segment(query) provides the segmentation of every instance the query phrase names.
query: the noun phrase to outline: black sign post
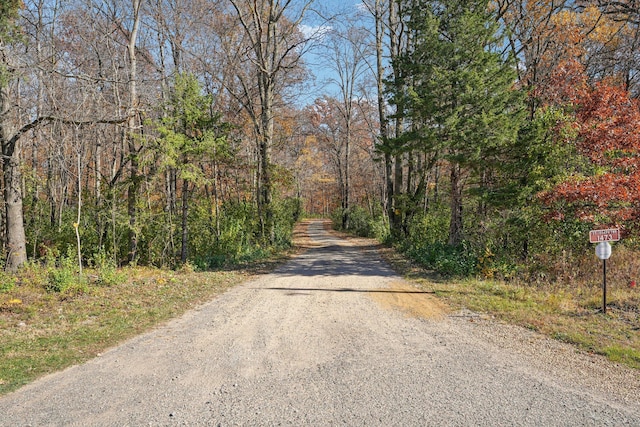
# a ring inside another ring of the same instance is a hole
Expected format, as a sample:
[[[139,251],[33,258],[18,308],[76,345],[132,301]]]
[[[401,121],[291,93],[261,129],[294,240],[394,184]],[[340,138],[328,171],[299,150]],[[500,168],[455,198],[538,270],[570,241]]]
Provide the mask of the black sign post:
[[[606,259],[603,259],[603,290],[602,307],[602,311],[605,315],[606,314],[607,306],[606,297],[607,293],[606,278]]]
[[[606,295],[607,291],[606,286],[606,261],[611,255],[611,246],[608,241],[603,241],[597,244],[595,249],[596,255],[599,259],[603,260],[603,288],[602,311],[604,313],[606,313]]]

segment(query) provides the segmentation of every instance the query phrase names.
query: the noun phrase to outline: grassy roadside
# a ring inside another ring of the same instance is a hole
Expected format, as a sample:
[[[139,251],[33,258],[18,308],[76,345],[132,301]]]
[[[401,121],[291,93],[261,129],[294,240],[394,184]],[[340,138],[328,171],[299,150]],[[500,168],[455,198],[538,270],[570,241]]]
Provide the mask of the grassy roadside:
[[[610,360],[640,370],[640,289],[621,286],[612,287],[608,293],[608,307],[606,315],[600,312],[602,291],[598,286],[584,284],[569,286],[542,284],[533,285],[469,279],[460,281],[439,279],[429,272],[417,266],[390,248],[381,248],[380,252],[396,271],[426,290],[432,291],[453,309],[467,308],[503,321],[525,327],[559,340],[573,344],[585,351],[607,356]]]
[[[92,281],[82,292],[47,292],[43,285],[42,272],[36,268],[27,269],[17,276],[18,284],[8,291],[0,292],[0,395],[6,394],[42,376],[91,359],[107,349],[136,335],[149,330],[211,299],[256,274],[270,271],[285,258],[285,253],[272,259],[249,265],[242,269],[212,272],[195,272],[188,269],[173,271],[150,268],[127,268],[119,271],[122,281],[106,286]],[[96,277],[96,272],[86,271],[87,277]]]
[[[41,376],[90,359],[116,344],[165,322],[247,280],[251,275],[270,271],[287,257],[285,255],[241,269],[215,272],[171,271],[147,268],[132,268],[119,271],[127,279],[111,285],[90,284],[83,293],[47,293],[42,284],[42,278],[34,277],[36,273],[27,271],[18,277],[20,283],[9,291],[0,292],[0,395],[5,394]],[[464,307],[533,329],[558,339],[575,344],[587,351],[607,355],[611,360],[640,369],[640,289],[613,288],[611,293],[609,310],[606,315],[597,312],[601,296],[598,288],[585,286],[572,288],[544,286],[525,286],[483,281],[443,281],[433,277],[429,272],[417,267],[390,248],[382,248],[373,239],[361,239],[361,245],[379,248],[381,253],[396,270],[426,290],[432,290],[453,309]],[[303,222],[295,229],[294,242],[299,251],[317,244],[305,238]]]
[[[325,222],[325,229],[336,235],[350,240],[359,246],[375,248],[394,270],[425,291],[432,292],[452,310],[468,309],[504,322],[521,326],[541,333],[555,339],[572,344],[585,351],[606,356],[612,361],[640,370],[640,285],[632,288],[624,285],[638,268],[638,253],[620,251],[615,255],[619,259],[617,268],[624,280],[616,280],[608,290],[607,314],[601,313],[602,293],[598,277],[591,272],[570,280],[565,284],[506,282],[473,279],[455,280],[444,279],[421,267],[392,248],[383,246],[376,239],[357,237],[331,229],[331,223]],[[597,278],[589,282],[585,276]]]

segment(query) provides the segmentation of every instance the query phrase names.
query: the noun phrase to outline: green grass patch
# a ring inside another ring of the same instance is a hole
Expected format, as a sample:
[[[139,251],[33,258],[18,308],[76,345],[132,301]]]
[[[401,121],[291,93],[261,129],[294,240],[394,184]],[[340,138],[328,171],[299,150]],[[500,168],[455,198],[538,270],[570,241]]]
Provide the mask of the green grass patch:
[[[577,281],[574,277],[570,282],[559,281],[533,284],[515,281],[509,282],[470,279],[450,280],[434,274],[389,248],[384,248],[383,254],[396,270],[428,291],[432,291],[451,306],[453,310],[463,308],[490,315],[496,318],[534,330],[558,340],[569,343],[585,351],[604,355],[615,362],[640,370],[640,287],[630,288],[622,280],[609,286],[607,314],[601,313],[602,292],[598,282]]]
[[[636,349],[625,347],[621,347],[618,345],[614,346],[604,348],[604,353],[610,360],[640,369],[640,352]]]
[[[247,269],[213,272],[195,272],[188,269],[179,272],[148,268],[134,268],[107,272],[106,277],[99,271],[87,271],[82,280],[86,283],[81,292],[52,291],[48,286],[52,276],[31,265],[17,276],[17,284],[0,293],[0,395],[8,393],[44,375],[90,359],[111,347],[174,317],[212,298],[245,279],[254,272]],[[274,263],[265,263],[257,267],[268,270]],[[75,277],[69,276],[68,282],[76,282]]]

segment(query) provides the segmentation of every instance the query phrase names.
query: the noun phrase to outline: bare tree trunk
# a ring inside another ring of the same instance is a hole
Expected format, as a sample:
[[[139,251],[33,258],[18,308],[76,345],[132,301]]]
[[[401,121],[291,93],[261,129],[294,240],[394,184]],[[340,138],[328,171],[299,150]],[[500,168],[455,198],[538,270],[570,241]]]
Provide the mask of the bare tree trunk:
[[[7,271],[15,271],[27,260],[25,231],[24,227],[23,196],[21,186],[20,161],[18,141],[11,123],[11,106],[9,88],[0,81],[0,141],[2,153],[6,231],[5,246],[7,252],[6,267]],[[0,49],[0,70],[7,64],[3,53]]]
[[[349,219],[350,197],[349,199],[350,191],[350,172],[349,168],[350,146],[351,141],[350,128],[349,121],[352,119],[348,118],[347,121],[347,127],[345,145],[345,149],[344,184],[343,207],[342,226],[344,230],[349,229]]]
[[[7,253],[5,268],[10,271],[15,271],[27,260],[25,231],[24,226],[23,197],[21,186],[20,161],[18,141],[19,135],[15,133],[11,116],[13,103],[10,97],[9,82],[11,78],[12,69],[5,51],[4,40],[0,39],[0,143],[2,154],[2,160],[4,191],[5,215],[5,249]],[[0,16],[0,31],[4,31],[11,27],[17,19],[17,11],[20,3],[13,2],[2,7],[10,16]]]
[[[392,152],[394,159],[393,182],[393,186],[390,192],[391,196],[389,203],[392,204],[392,214],[390,218],[391,229],[392,235],[398,236],[401,232],[402,222],[402,211],[399,204],[399,197],[402,193],[403,187],[403,157],[401,147],[388,147]],[[388,18],[389,24],[389,37],[390,53],[392,61],[400,55],[403,48],[402,38],[403,36],[403,24],[400,18],[400,5],[395,1],[390,1]],[[403,107],[399,104],[396,108],[396,116],[394,128],[394,135],[396,139],[400,137],[403,131],[403,120],[401,116]],[[400,81],[399,70],[395,66],[393,72],[395,81]]]
[[[77,252],[79,271],[80,275],[84,274],[83,273],[82,260],[81,239],[79,229],[81,220],[82,198],[82,177],[81,170],[82,166],[81,161],[81,147],[76,146],[77,174],[77,213],[76,222],[74,223],[74,227],[76,236]],[[77,139],[77,135],[74,135],[74,139]],[[73,141],[77,144],[77,141]]]
[[[9,124],[6,115],[6,104],[4,94],[0,94],[0,128],[2,147],[5,209],[6,231],[6,248],[7,252],[6,263],[6,269],[9,271],[15,271],[27,261],[26,246],[26,238],[24,226],[23,201],[23,197],[21,189],[21,181],[19,151],[15,144],[8,141],[10,138],[7,137]],[[0,88],[0,92],[4,91]]]
[[[363,3],[374,17],[375,31],[376,73],[377,101],[380,137],[380,144],[384,147],[388,140],[388,125],[386,113],[387,103],[384,97],[384,78],[385,74],[384,61],[385,52],[383,47],[384,29],[384,10],[385,0],[374,0],[373,5],[363,1]],[[383,194],[383,200],[384,210],[390,222],[395,215],[392,201],[393,195],[392,164],[392,158],[389,150],[384,150],[384,168],[385,182]]]
[[[138,96],[137,91],[137,69],[136,46],[137,38],[140,22],[140,11],[142,0],[132,0],[133,22],[133,26],[129,35],[127,46],[127,50],[129,61],[129,81],[128,86],[130,99],[129,106],[127,128],[127,144],[130,157],[129,172],[130,181],[127,194],[128,202],[127,204],[128,210],[130,233],[129,242],[129,262],[135,262],[138,256],[138,247],[137,200],[141,178],[139,174],[139,150],[134,135],[137,123]]]
[[[463,217],[462,194],[462,187],[460,166],[457,164],[452,164],[450,174],[451,196],[450,206],[451,210],[449,233],[449,237],[448,241],[449,245],[456,246],[462,243],[463,237]]]
[[[188,250],[188,222],[189,200],[189,183],[187,180],[183,180],[182,191],[182,213],[181,226],[182,230],[181,241],[181,263],[183,264],[187,262]]]

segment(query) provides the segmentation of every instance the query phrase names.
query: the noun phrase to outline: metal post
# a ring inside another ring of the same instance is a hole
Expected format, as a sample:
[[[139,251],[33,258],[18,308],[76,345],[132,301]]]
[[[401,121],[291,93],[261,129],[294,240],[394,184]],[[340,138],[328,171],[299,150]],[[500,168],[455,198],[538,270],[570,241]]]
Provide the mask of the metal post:
[[[606,259],[603,259],[603,293],[602,312],[606,314],[606,294],[607,290],[606,283]]]

